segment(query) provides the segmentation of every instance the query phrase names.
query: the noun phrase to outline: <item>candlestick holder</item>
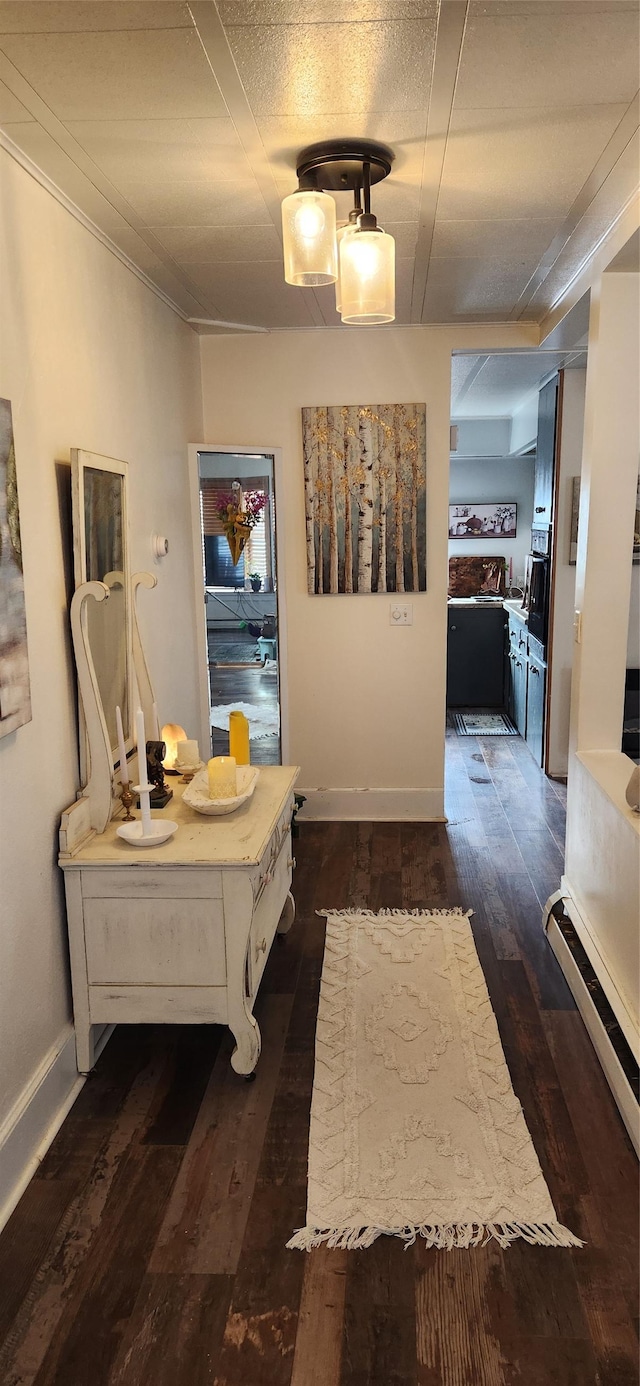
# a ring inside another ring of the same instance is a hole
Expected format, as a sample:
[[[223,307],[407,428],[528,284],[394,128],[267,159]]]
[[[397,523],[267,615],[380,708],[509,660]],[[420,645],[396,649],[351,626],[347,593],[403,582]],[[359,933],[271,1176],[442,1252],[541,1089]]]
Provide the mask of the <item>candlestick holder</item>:
[[[124,822],[130,822],[135,821],[134,816],[130,811],[134,800],[134,796],[130,788],[129,783],[121,785],[120,797],[125,811]]]

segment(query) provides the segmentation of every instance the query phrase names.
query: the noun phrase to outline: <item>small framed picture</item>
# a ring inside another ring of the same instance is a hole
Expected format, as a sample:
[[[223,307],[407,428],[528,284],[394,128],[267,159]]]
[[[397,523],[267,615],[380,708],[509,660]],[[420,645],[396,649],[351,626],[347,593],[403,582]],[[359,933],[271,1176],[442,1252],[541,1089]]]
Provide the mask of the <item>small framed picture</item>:
[[[516,537],[517,529],[517,503],[460,503],[449,505],[449,539],[493,538],[512,539]]]
[[[579,475],[572,478],[571,514],[570,523],[569,564],[574,566],[577,561],[577,545],[581,479]]]

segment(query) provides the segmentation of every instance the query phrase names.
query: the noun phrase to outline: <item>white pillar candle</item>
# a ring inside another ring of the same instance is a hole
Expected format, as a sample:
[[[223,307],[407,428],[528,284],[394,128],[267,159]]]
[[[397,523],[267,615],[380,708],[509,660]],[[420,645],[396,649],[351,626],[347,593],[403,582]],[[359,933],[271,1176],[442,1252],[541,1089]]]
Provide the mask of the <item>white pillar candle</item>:
[[[236,761],[234,757],[226,756],[220,756],[208,760],[208,787],[210,799],[235,798],[237,793]]]
[[[136,730],[138,761],[138,775],[140,788],[148,788],[146,749],[146,740],[144,724],[144,718],[142,710],[138,708],[136,714]]]
[[[200,763],[200,757],[199,746],[197,740],[189,739],[182,739],[177,742],[176,751],[176,763],[181,766],[186,767],[197,767]]]
[[[128,785],[129,781],[129,774],[127,762],[126,751],[122,720],[120,707],[116,705],[116,720],[121,782],[122,786]]]
[[[150,739],[158,741],[160,737],[159,723],[157,707],[156,703],[154,701],[152,708],[152,734]]]

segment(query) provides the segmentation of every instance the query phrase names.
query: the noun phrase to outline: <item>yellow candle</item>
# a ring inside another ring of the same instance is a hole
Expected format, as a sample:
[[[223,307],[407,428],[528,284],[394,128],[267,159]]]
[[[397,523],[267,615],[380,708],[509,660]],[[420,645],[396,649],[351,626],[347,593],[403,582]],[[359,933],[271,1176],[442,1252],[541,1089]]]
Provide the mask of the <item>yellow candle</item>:
[[[246,717],[242,712],[235,710],[229,713],[229,746],[230,754],[235,760],[237,765],[248,765],[250,761],[249,732],[249,724]]]
[[[236,769],[236,761],[234,757],[220,756],[209,759],[208,768],[209,799],[219,799],[236,797],[237,792]]]

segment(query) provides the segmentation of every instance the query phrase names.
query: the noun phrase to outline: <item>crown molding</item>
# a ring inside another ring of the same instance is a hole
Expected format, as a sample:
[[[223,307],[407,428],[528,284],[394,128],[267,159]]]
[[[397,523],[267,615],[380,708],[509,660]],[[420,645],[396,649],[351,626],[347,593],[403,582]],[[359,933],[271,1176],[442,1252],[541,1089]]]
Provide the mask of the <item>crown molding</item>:
[[[129,270],[143,284],[184,322],[190,324],[189,316],[141,269],[118,246],[29,156],[0,128],[0,147],[31,177],[46,191]]]

